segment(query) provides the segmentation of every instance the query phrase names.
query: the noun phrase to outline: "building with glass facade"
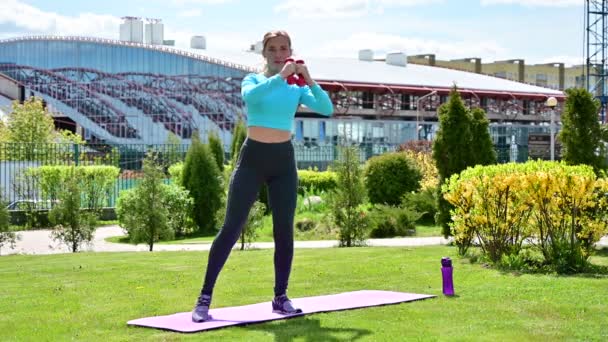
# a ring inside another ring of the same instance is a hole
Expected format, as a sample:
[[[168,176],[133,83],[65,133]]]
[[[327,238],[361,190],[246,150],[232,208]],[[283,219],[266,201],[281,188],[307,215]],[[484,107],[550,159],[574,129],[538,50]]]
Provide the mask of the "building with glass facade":
[[[232,129],[239,119],[247,120],[247,113],[240,95],[240,82],[248,72],[259,72],[263,61],[261,56],[253,51],[224,53],[198,49],[186,49],[96,38],[42,36],[0,40],[0,93],[8,98],[21,99],[34,95],[42,97],[55,116],[74,123],[74,129],[88,141],[115,144],[137,143],[152,144],[164,143],[171,132],[187,143],[196,130],[204,138],[209,131],[218,131],[227,146],[230,142]],[[370,146],[366,153],[370,155],[394,148],[397,144],[416,139],[432,139],[437,127],[437,108],[447,100],[451,87],[456,83],[467,106],[485,108],[492,125],[491,129],[496,145],[510,146],[510,159],[523,159],[518,149],[527,145],[528,131],[548,132],[549,115],[544,103],[548,96],[558,97],[557,120],[564,96],[562,92],[474,73],[429,66],[408,64],[406,55],[395,54],[380,60],[361,52],[358,58],[305,58],[315,79],[331,96],[336,111],[330,119],[315,115],[303,106],[298,111],[293,129],[293,135],[301,161],[316,150],[329,151],[328,160],[333,160],[334,147],[340,140]],[[19,87],[21,95],[10,94],[2,80],[10,80]]]

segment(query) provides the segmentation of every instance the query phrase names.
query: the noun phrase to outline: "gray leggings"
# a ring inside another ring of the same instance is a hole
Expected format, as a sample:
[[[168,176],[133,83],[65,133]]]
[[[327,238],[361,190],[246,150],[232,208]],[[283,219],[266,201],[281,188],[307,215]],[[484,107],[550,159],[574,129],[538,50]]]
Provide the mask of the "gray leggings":
[[[228,257],[233,247],[238,240],[245,224],[250,210],[263,183],[268,183],[268,194],[273,217],[273,233],[275,245],[274,259],[275,273],[275,284],[274,291],[277,296],[286,293],[293,257],[293,223],[296,206],[298,181],[293,148],[291,141],[276,143],[264,143],[247,138],[241,148],[240,156],[232,175],[228,194],[227,209],[224,223],[211,246],[204,283],[201,293],[211,296],[218,276]]]

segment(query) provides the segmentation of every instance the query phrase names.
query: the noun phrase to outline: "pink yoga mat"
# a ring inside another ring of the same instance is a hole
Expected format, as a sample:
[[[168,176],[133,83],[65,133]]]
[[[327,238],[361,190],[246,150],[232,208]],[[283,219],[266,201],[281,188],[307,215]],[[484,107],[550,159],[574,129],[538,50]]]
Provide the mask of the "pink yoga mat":
[[[288,316],[272,313],[271,303],[269,302],[234,307],[216,308],[211,309],[212,320],[200,323],[194,323],[191,319],[191,312],[176,313],[171,315],[143,318],[132,320],[126,323],[130,325],[168,330],[179,332],[194,332],[215,329],[230,326],[250,324],[295,317],[313,313],[343,310],[399,303],[413,301],[435,297],[434,295],[429,295],[386,291],[362,290],[331,295],[297,298],[292,299],[294,306],[302,309],[303,313]]]

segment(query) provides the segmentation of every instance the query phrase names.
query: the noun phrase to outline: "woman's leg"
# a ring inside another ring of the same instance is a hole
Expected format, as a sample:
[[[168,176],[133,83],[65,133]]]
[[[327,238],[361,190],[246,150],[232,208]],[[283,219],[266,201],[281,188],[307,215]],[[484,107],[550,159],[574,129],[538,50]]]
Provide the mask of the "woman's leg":
[[[297,199],[297,188],[298,184],[297,171],[294,162],[292,167],[290,167],[281,175],[269,180],[268,185],[268,192],[273,218],[273,233],[275,245],[274,261],[275,271],[275,296],[280,296],[286,294],[291,269],[294,250],[294,240],[293,236],[294,222],[294,217]]]
[[[250,210],[257,197],[259,189],[262,183],[262,179],[256,169],[250,168],[243,168],[237,167],[231,179],[228,195],[226,214],[224,223],[220,231],[214,240],[210,249],[208,263],[204,283],[201,294],[211,296],[216,280],[230,253],[234,245],[237,241],[246,222]]]

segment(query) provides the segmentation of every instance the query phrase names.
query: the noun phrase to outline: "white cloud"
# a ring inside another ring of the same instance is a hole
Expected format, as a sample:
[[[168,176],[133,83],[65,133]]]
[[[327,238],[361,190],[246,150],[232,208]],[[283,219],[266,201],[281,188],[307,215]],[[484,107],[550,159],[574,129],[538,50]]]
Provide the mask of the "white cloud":
[[[308,18],[338,18],[361,17],[371,13],[382,13],[386,7],[401,7],[423,5],[428,5],[436,3],[443,3],[445,0],[330,0],[310,0],[306,1],[296,0],[288,0],[274,7],[274,11],[278,13],[286,12],[289,17]]]
[[[396,50],[404,52],[409,55],[428,53],[435,53],[439,59],[450,59],[470,57],[478,57],[486,59],[491,59],[504,58],[507,54],[507,49],[494,42],[488,41],[462,41],[458,42],[450,41],[440,41],[406,37],[395,35],[365,32],[354,34],[343,40],[339,40],[329,41],[320,46],[317,51],[310,51],[310,55],[315,55],[356,58],[359,49],[372,49],[380,56],[387,52]]]
[[[389,6],[394,7],[403,7],[410,6],[425,5],[429,5],[435,3],[442,3],[446,2],[443,0],[374,0],[373,2],[378,4],[379,5]]]
[[[82,13],[75,17],[64,16],[53,12],[45,12],[35,7],[16,0],[3,0],[0,4],[0,24],[5,24],[15,26],[15,31],[21,30],[33,33],[70,35],[91,36],[110,38],[117,38],[119,25],[122,21],[119,17],[108,15],[101,15],[90,13]]]
[[[207,49],[211,50],[226,51],[240,51],[244,50],[254,41],[254,37],[242,32],[196,32],[189,30],[175,30],[170,27],[165,26],[164,38],[168,40],[175,40],[175,46],[179,48],[189,48],[190,46],[191,37],[195,35],[200,35],[205,36]]]
[[[199,9],[189,9],[191,10],[186,10],[178,12],[176,16],[188,18],[189,17],[201,17],[202,13],[203,12]]]
[[[584,4],[583,0],[481,0],[481,5],[485,6],[498,5],[519,5],[529,7],[558,7],[581,6]]]
[[[171,0],[171,3],[182,6],[185,5],[215,5],[228,3],[233,1],[231,0]]]
[[[307,18],[324,18],[355,17],[359,17],[366,14],[369,10],[369,0],[355,0],[351,1],[347,0],[336,0],[332,1],[320,0],[310,0],[306,2],[298,0],[289,0],[273,8],[275,12],[286,12],[288,16],[292,17]]]

